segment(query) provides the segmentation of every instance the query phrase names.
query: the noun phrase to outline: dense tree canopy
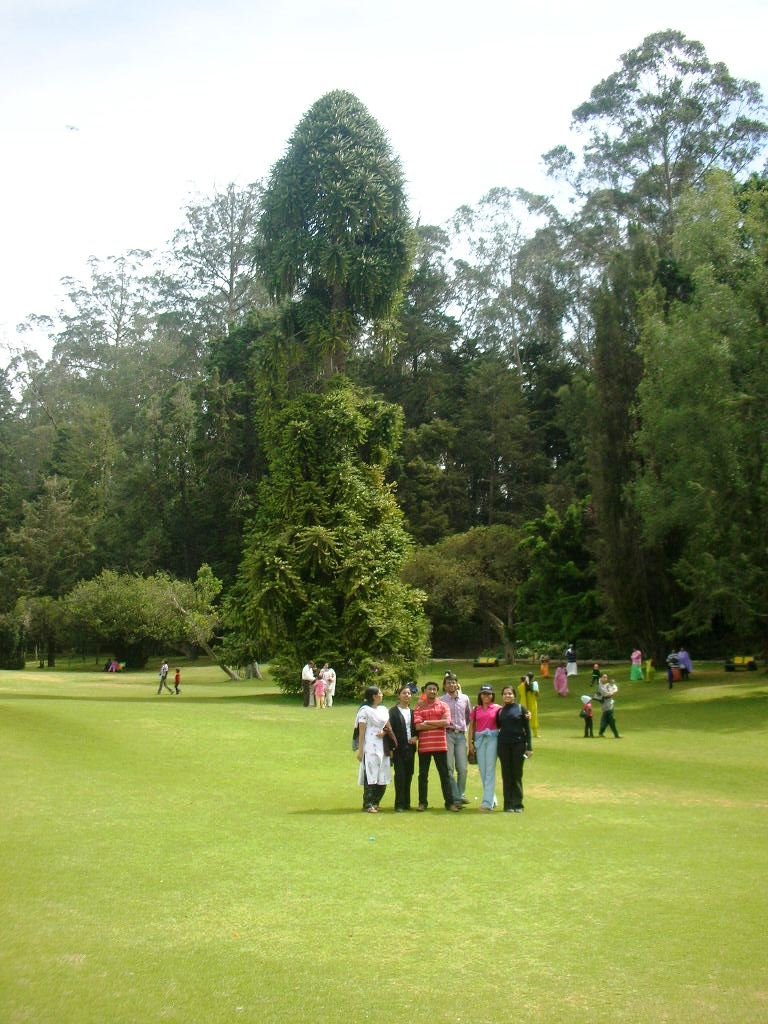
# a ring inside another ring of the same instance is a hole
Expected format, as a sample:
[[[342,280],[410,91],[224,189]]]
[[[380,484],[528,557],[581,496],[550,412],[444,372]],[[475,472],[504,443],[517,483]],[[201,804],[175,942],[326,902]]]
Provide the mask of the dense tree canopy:
[[[758,84],[734,78],[723,63],[711,63],[702,44],[677,31],[669,30],[648,35],[639,46],[622,55],[619,69],[595,86],[589,99],[573,111],[574,126],[588,135],[582,162],[573,179],[580,194],[600,203],[607,199],[617,213],[646,225],[656,236],[667,240],[673,227],[675,209],[686,189],[700,186],[707,172],[717,167],[739,174],[759,155],[768,132]],[[576,162],[574,154],[560,146],[546,156],[553,169],[568,173]]]
[[[279,364],[261,366],[258,392],[266,399],[256,415],[266,462],[265,477],[258,490],[256,511],[248,525],[239,580],[229,599],[230,621],[243,651],[254,645],[271,652],[273,669],[285,690],[299,686],[296,664],[321,653],[343,666],[342,687],[361,683],[374,663],[404,679],[426,653],[428,630],[419,594],[404,585],[399,575],[409,544],[402,516],[384,474],[401,439],[400,410],[372,397],[340,373],[350,344],[392,312],[408,266],[409,223],[399,167],[379,126],[354,96],[337,92],[326,95],[311,108],[294,133],[287,154],[274,168],[264,198],[262,261],[276,305],[293,307],[257,349],[263,358],[269,347]],[[321,375],[309,392],[295,396],[282,371],[286,358],[295,360],[310,381],[314,372]]]
[[[129,667],[143,667],[152,647],[162,642],[180,649],[201,647],[207,651],[219,624],[219,615],[215,603],[222,586],[206,566],[202,566],[194,581],[179,581],[160,571],[149,577],[104,571],[92,579],[80,582],[66,597],[65,607],[81,640],[97,641],[101,650],[107,649],[115,659],[126,661]]]
[[[422,598],[399,580],[399,572],[410,546],[393,492],[385,483],[384,470],[399,440],[400,417],[396,408],[361,394],[350,382],[339,376],[314,403],[302,397],[286,403],[270,424],[269,473],[259,489],[257,510],[249,525],[240,577],[230,597],[230,619],[243,641],[242,662],[267,650],[284,689],[299,689],[298,667],[312,655],[334,660],[344,687],[361,681],[374,663],[406,677],[427,651],[428,627],[421,611]]]
[[[270,659],[283,686],[295,687],[306,657],[331,657],[350,691],[371,678],[404,678],[427,649],[430,625],[435,653],[471,653],[490,645],[590,643],[596,656],[638,644],[651,653],[685,639],[703,655],[764,642],[767,587],[766,180],[751,172],[765,151],[764,109],[757,85],[734,77],[683,33],[665,30],[629,50],[572,116],[581,151],[557,147],[546,159],[573,186],[568,209],[503,182],[441,225],[410,225],[401,166],[381,126],[351,93],[332,91],[306,111],[266,184],[236,185],[189,204],[165,252],[93,258],[83,280],[68,279],[60,309],[30,317],[0,376],[0,662],[16,665],[25,648],[50,664],[63,647],[107,644],[140,660],[153,645],[172,641],[212,650],[227,665]],[[23,346],[31,329],[48,333],[53,353],[46,360]],[[227,615],[218,627],[219,588]]]
[[[274,167],[265,193],[261,221],[260,261],[270,293],[275,300],[290,299],[301,303],[295,319],[317,355],[330,359],[330,369],[344,367],[350,345],[366,322],[387,318],[394,309],[409,270],[411,232],[401,168],[381,127],[354,95],[335,90],[316,102],[297,126],[284,157]]]
[[[676,301],[666,310],[650,297],[643,321],[644,376],[639,388],[641,426],[636,437],[643,464],[634,488],[646,541],[669,547],[673,560],[670,569],[685,598],[671,626],[690,635],[708,633],[718,624],[735,635],[742,631],[759,634],[768,619],[768,306],[768,188],[755,178],[740,188],[728,174],[712,174],[703,190],[686,196],[673,242],[682,270],[690,279],[690,292],[685,301]]]

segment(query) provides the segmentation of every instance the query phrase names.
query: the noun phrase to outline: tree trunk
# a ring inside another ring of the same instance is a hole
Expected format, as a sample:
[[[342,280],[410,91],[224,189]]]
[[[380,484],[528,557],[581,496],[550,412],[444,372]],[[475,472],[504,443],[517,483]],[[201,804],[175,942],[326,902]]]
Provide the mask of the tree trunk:
[[[199,645],[205,652],[222,670],[232,681],[239,681],[239,677],[236,671],[222,662],[216,655],[208,643],[206,641],[198,641]]]
[[[486,614],[492,626],[496,630],[503,645],[505,661],[509,664],[514,663],[514,647],[510,635],[510,631],[503,621],[491,611],[486,610]]]

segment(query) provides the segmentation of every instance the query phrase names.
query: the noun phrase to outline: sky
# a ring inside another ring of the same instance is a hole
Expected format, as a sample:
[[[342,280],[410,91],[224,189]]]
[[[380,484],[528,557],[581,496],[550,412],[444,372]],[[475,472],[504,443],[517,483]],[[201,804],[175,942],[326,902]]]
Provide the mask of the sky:
[[[724,62],[735,77],[757,80],[768,95],[768,4],[763,0],[648,0],[632,5],[603,0],[473,0],[119,0],[0,0],[0,366],[7,361],[8,347],[22,344],[15,326],[32,314],[54,314],[62,303],[62,277],[87,278],[87,258],[117,256],[131,249],[161,250],[183,221],[183,207],[233,183],[241,185],[266,177],[303,113],[321,96],[334,88],[354,92],[387,132],[406,174],[412,214],[424,223],[444,223],[461,204],[474,203],[493,186],[549,191],[540,156],[555,145],[577,141],[570,133],[570,112],[588,97],[593,86],[615,70],[621,54],[638,45],[646,35],[672,27],[703,43],[711,60]],[[39,337],[26,335],[22,342],[46,349]]]

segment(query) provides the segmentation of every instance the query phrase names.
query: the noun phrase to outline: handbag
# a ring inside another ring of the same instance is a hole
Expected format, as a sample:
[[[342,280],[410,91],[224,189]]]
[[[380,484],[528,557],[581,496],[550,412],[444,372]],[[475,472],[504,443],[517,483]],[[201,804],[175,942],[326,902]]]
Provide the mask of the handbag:
[[[387,757],[391,757],[398,745],[397,740],[391,727],[388,722],[384,729],[383,744],[384,755]]]

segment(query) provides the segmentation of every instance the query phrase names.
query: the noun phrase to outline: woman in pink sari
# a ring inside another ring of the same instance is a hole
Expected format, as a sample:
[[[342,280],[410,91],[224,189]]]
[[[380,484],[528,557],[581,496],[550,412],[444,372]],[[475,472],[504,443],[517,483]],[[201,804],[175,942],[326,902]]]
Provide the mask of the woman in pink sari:
[[[561,663],[557,668],[555,672],[553,683],[555,691],[558,696],[567,697],[569,693],[567,677],[565,665]]]
[[[639,648],[635,648],[631,654],[631,660],[630,681],[643,681],[642,664],[642,653]]]

